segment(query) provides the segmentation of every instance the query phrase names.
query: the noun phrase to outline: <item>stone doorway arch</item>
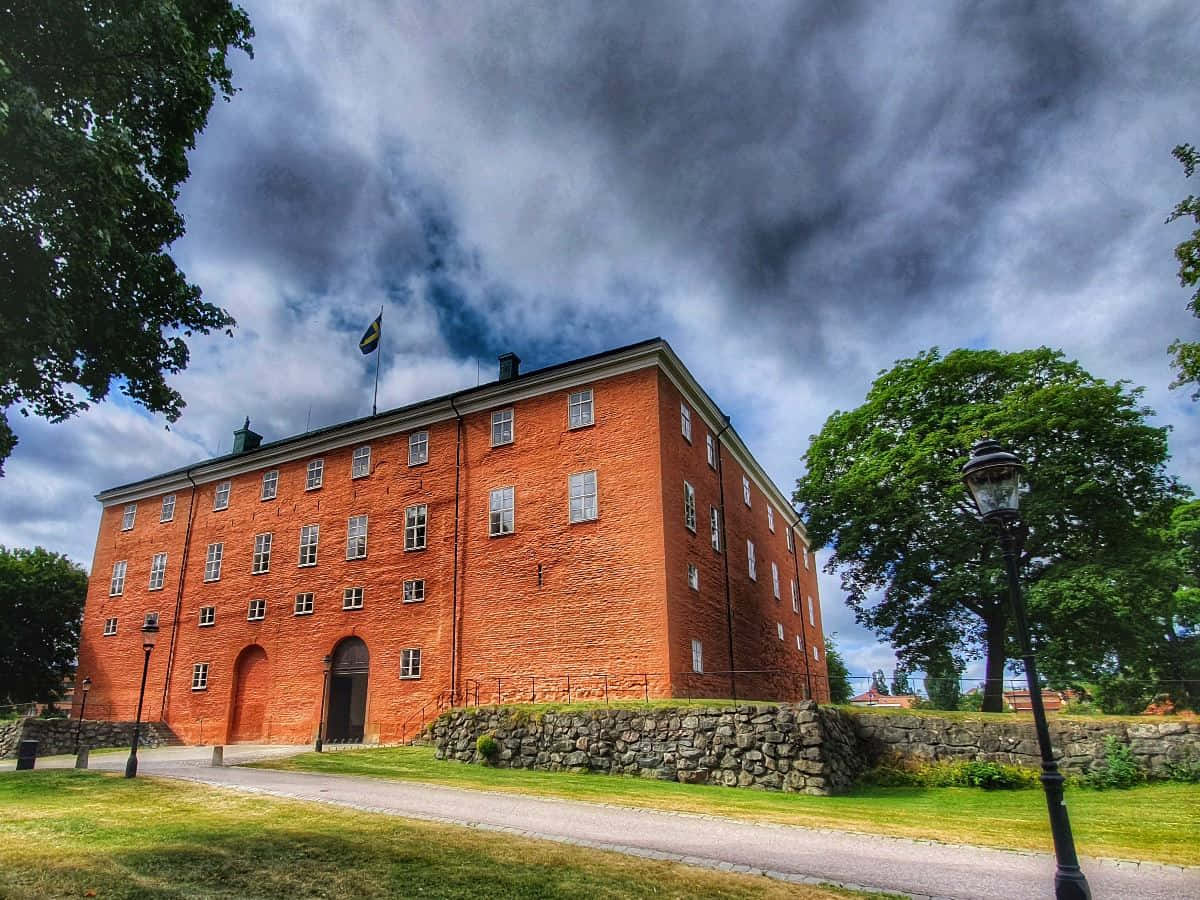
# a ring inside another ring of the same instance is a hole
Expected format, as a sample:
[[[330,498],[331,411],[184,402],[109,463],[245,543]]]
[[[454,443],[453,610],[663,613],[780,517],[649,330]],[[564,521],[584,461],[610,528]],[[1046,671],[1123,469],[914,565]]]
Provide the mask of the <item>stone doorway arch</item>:
[[[326,741],[332,743],[355,743],[363,741],[368,681],[369,653],[366,645],[359,637],[351,636],[340,641],[334,649],[330,674],[329,703],[326,727]]]

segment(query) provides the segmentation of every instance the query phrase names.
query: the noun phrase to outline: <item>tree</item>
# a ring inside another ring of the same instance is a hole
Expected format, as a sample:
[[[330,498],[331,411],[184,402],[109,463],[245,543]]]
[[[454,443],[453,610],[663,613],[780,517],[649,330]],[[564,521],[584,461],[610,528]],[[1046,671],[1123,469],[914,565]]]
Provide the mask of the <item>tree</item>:
[[[910,695],[914,693],[910,684],[907,668],[898,663],[893,673],[890,689],[891,695]]]
[[[1200,315],[1200,258],[1200,226],[1191,233],[1191,237],[1176,246],[1175,255],[1179,263],[1178,275],[1182,287],[1197,287],[1187,306],[1196,316]],[[1190,384],[1198,388],[1192,395],[1193,400],[1200,399],[1200,342],[1186,342],[1177,339],[1169,348],[1176,371],[1176,379],[1170,387],[1177,388]],[[1178,203],[1166,220],[1168,224],[1182,218],[1191,217],[1196,224],[1200,225],[1200,199],[1192,194]],[[1172,154],[1184,167],[1185,177],[1191,178],[1200,162],[1200,152],[1190,144],[1180,144],[1173,149]]]
[[[932,655],[923,665],[926,673],[925,688],[931,706],[936,709],[955,710],[959,708],[961,697],[960,681],[963,669],[962,664],[946,649]]]
[[[871,680],[871,687],[877,694],[888,695],[889,691],[885,675],[882,669],[877,669],[872,673]]]
[[[0,704],[53,701],[61,693],[63,678],[72,672],[79,642],[79,632],[88,580],[86,572],[66,557],[40,548],[10,550],[0,545]]]
[[[231,47],[251,53],[252,28],[245,13],[225,0],[143,3],[132,0],[15,0],[0,15],[0,466],[17,442],[5,413],[10,406],[60,422],[106,396],[116,379],[123,394],[174,422],[185,403],[163,376],[185,369],[189,356],[184,337],[234,326],[227,312],[202,300],[200,288],[188,282],[165,249],[184,233],[184,220],[175,207],[179,187],[190,174],[186,154],[204,127],[218,88],[227,101],[234,92],[226,56]]]
[[[835,704],[843,704],[848,703],[854,693],[849,676],[849,671],[833,640],[836,634],[826,636],[824,641],[825,647],[826,667],[829,687],[830,701]]]
[[[1096,379],[1057,351],[1043,348],[1016,353],[958,350],[943,357],[934,349],[901,362],[875,380],[862,407],[832,414],[806,453],[807,471],[794,492],[814,542],[832,546],[828,569],[839,572],[858,620],[892,642],[903,662],[916,668],[942,650],[986,659],[985,711],[1000,711],[1010,629],[1007,585],[996,534],[982,524],[961,483],[960,470],[974,441],[989,435],[1025,458],[1029,490],[1022,502],[1022,549],[1018,565],[1028,586],[1053,577],[1067,561],[1091,560],[1123,566],[1127,546],[1138,543],[1147,520],[1184,491],[1164,474],[1167,430],[1147,425],[1140,389]]]

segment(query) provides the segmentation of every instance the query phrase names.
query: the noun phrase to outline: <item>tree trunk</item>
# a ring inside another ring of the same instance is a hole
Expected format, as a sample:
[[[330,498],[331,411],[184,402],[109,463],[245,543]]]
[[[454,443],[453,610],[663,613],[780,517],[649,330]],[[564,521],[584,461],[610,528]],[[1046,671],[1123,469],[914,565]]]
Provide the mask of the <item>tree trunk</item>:
[[[1006,662],[1006,633],[1007,617],[1003,603],[998,603],[984,620],[987,651],[985,672],[986,678],[982,708],[982,712],[1003,712],[1003,680]]]

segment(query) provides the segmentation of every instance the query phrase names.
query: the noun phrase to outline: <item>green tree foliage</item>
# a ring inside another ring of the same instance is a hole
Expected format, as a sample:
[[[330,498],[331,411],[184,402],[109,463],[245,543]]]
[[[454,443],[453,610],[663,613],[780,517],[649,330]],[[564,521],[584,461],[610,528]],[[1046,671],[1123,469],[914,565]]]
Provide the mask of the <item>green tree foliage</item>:
[[[909,695],[914,693],[909,680],[909,674],[906,668],[902,665],[898,664],[893,673],[890,688],[890,693],[894,695]]]
[[[877,693],[883,695],[889,694],[888,686],[885,674],[882,669],[877,669],[872,673],[871,680],[871,688]]]
[[[1065,560],[1054,566],[1051,576],[1034,586],[1029,597],[1031,610],[1043,624],[1040,632],[1045,658],[1044,671],[1053,683],[1087,685],[1104,713],[1140,713],[1156,696],[1167,695],[1180,708],[1194,707],[1200,699],[1200,552],[1200,500],[1163,509],[1156,527],[1144,529],[1127,545],[1122,565],[1114,566],[1101,559]]]
[[[85,571],[64,556],[39,548],[10,550],[0,545],[0,703],[46,702],[55,699],[61,691],[62,679],[72,671],[79,641],[79,630],[87,588],[88,577]]]
[[[1188,239],[1175,246],[1175,256],[1179,263],[1178,275],[1182,286],[1186,288],[1196,288],[1187,306],[1196,316],[1200,316],[1200,239],[1200,228],[1196,227]],[[1192,395],[1193,400],[1200,399],[1200,342],[1186,342],[1177,339],[1169,348],[1176,371],[1176,379],[1170,387],[1175,388],[1191,385],[1197,388]],[[1200,227],[1200,220],[1200,198],[1190,195],[1179,202],[1166,220],[1168,224],[1182,218],[1191,218]],[[1200,164],[1200,152],[1190,144],[1182,144],[1173,148],[1173,155],[1184,167],[1185,177],[1190,178]]]
[[[825,653],[831,703],[845,704],[855,695],[849,677],[849,671],[833,640],[836,634],[825,636]]]
[[[832,414],[806,454],[807,472],[794,493],[815,542],[832,546],[829,570],[839,572],[858,620],[892,642],[904,663],[917,667],[944,650],[986,659],[985,711],[1000,711],[1010,628],[1006,580],[996,534],[981,522],[961,483],[960,469],[974,441],[988,435],[1025,458],[1029,488],[1022,501],[1023,549],[1018,563],[1027,586],[1056,577],[1065,564],[1089,561],[1124,566],[1128,547],[1142,543],[1141,534],[1184,491],[1165,475],[1166,429],[1148,426],[1140,389],[1096,379],[1057,351],[1043,348],[1015,353],[958,349],[944,357],[935,349],[901,362],[877,378],[859,409]]]
[[[938,650],[924,664],[926,675],[925,686],[930,705],[935,709],[958,710],[961,699],[961,679],[963,666],[948,650]]]
[[[186,155],[205,125],[218,89],[227,100],[234,92],[226,56],[231,47],[251,52],[252,29],[245,13],[225,0],[137,2],[133,0],[16,0],[0,7],[0,466],[17,443],[4,411],[10,406],[60,422],[106,396],[114,379],[127,396],[174,421],[184,402],[163,376],[183,369],[188,361],[187,336],[234,325],[227,312],[202,300],[200,289],[187,281],[165,249],[184,233],[184,220],[175,207],[179,187],[190,174]]]

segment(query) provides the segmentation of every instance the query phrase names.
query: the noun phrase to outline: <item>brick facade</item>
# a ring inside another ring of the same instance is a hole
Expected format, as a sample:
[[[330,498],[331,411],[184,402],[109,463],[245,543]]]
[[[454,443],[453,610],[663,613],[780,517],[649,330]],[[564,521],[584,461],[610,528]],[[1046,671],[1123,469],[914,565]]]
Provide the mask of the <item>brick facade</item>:
[[[709,464],[707,438],[722,431],[725,420],[664,342],[651,341],[195,466],[100,494],[104,506],[83,624],[78,674],[93,678],[91,706],[113,720],[133,718],[140,684],[143,616],[158,612],[160,633],[149,667],[144,718],[165,721],[183,739],[195,743],[311,741],[317,733],[326,677],[322,660],[350,636],[361,639],[369,656],[360,675],[349,674],[338,654],[325,706],[357,708],[365,740],[397,741],[450,702],[709,696],[781,700],[824,695],[824,661],[809,650],[822,644],[815,568],[804,565],[804,531],[796,524],[793,554],[786,543],[795,515],[730,428],[717,441],[716,467]],[[568,478],[595,471],[597,518],[571,523]],[[512,534],[489,534],[490,493],[512,487]],[[569,428],[568,396],[590,387],[595,423]],[[426,507],[425,547],[405,549],[406,508]],[[366,557],[347,559],[348,520],[367,515]],[[512,410],[512,443],[492,446],[492,412]],[[301,528],[319,526],[315,565],[300,565]],[[723,549],[711,547],[710,509],[720,510],[724,482]],[[428,433],[428,461],[409,465],[409,437]],[[271,534],[269,566],[255,573],[255,537]],[[684,480],[696,493],[696,532],[684,525]],[[370,446],[369,474],[352,478],[354,450]],[[206,581],[208,547],[221,544],[220,578]],[[321,487],[305,489],[309,462],[324,460]],[[152,589],[152,557],[167,554],[162,588]],[[109,596],[114,564],[127,564],[122,592]],[[405,603],[405,581],[424,581],[423,599]],[[278,472],[275,497],[261,500],[264,472]],[[747,577],[746,539],[754,541],[758,579]],[[343,609],[344,593],[361,587],[361,609]],[[166,494],[176,495],[172,521],[159,521]],[[691,412],[691,442],[681,434],[681,404]],[[693,672],[693,640],[701,641],[703,674]],[[312,593],[312,612],[297,611],[297,594]],[[123,530],[125,509],[136,502],[133,527]],[[261,620],[247,618],[256,600],[266,603]],[[743,476],[751,480],[751,505],[743,503]],[[774,598],[771,564],[779,571],[780,598]],[[420,677],[412,677],[412,653],[420,650]],[[689,585],[688,564],[697,567],[698,591]],[[227,508],[214,502],[229,481]],[[116,618],[116,634],[105,636],[105,622]],[[800,597],[799,613],[792,606],[793,579]],[[195,684],[195,665],[208,666]]]

